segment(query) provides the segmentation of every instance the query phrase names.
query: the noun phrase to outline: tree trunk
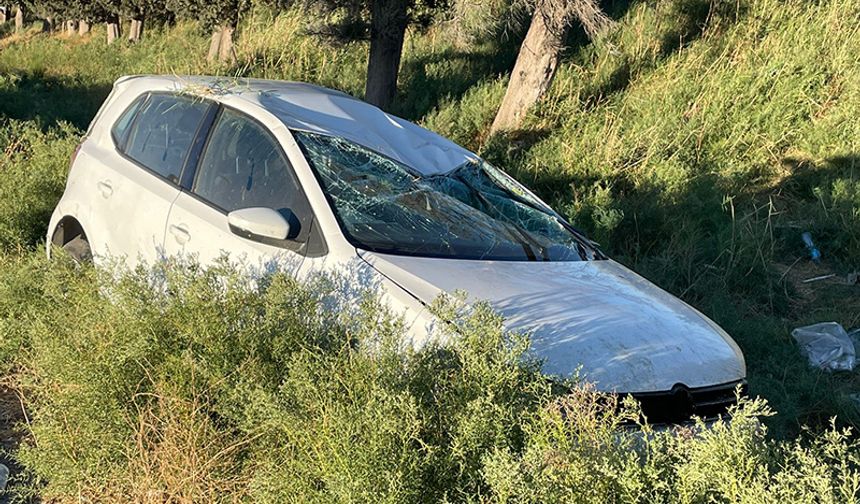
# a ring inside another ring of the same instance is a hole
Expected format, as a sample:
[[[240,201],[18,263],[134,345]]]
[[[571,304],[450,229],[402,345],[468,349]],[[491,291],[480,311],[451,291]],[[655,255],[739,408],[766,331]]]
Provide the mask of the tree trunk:
[[[138,18],[132,18],[129,33],[128,40],[132,42],[138,42],[142,38],[143,32],[143,26],[144,20],[143,16]]]
[[[556,72],[564,41],[569,26],[564,2],[560,0],[543,0],[537,5],[530,27],[522,44],[501,105],[491,127],[491,133],[503,130],[516,129],[520,124],[525,114],[549,88]]]
[[[86,35],[90,32],[91,28],[91,27],[89,22],[85,20],[81,20],[79,23],[78,35],[82,36]]]
[[[47,16],[43,21],[42,28],[42,32],[45,33],[53,33],[54,29],[54,20],[52,16]]]
[[[235,64],[237,60],[234,47],[233,36],[235,31],[235,27],[230,25],[224,25],[221,32],[219,51],[219,61],[223,63]]]
[[[121,37],[121,30],[119,20],[116,16],[108,19],[106,23],[107,33],[107,44],[109,45]]]
[[[211,37],[209,50],[206,58],[210,62],[217,60],[223,63],[235,64],[236,58],[234,43],[233,39],[235,31],[235,26],[228,24],[224,24],[215,27]]]
[[[397,81],[405,33],[408,22],[408,0],[373,0],[371,8],[371,22],[370,47],[367,70],[365,101],[385,110],[389,108],[396,94],[397,88]]]
[[[176,25],[176,14],[170,11],[166,11],[168,12],[163,13],[164,18],[163,23],[163,29],[168,30]]]
[[[501,105],[491,127],[491,134],[499,131],[515,129],[520,126],[523,118],[528,111],[546,92],[554,79],[566,36],[571,22],[575,18],[581,22],[587,34],[592,37],[610,25],[611,21],[600,8],[597,0],[540,0],[536,7],[529,30],[521,47]]]
[[[17,4],[17,10],[15,18],[15,30],[17,34],[23,31],[24,21],[24,15],[23,6]]]
[[[65,30],[67,35],[70,36],[77,34],[77,26],[76,21],[73,20],[69,20],[65,22]]]
[[[219,26],[214,28],[213,32],[211,37],[209,50],[207,56],[207,61],[212,62],[217,58],[219,53],[221,42],[222,32],[222,28]]]

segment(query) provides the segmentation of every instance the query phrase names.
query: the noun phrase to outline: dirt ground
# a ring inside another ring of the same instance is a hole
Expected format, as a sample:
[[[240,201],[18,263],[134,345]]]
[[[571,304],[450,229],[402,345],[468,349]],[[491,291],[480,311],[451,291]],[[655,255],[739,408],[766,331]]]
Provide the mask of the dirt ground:
[[[791,298],[793,312],[799,314],[798,319],[804,318],[815,319],[812,315],[815,306],[818,310],[826,312],[829,305],[828,299],[839,299],[843,309],[836,321],[841,323],[847,330],[860,327],[860,279],[857,272],[850,272],[846,273],[833,268],[825,261],[821,263],[815,263],[805,258],[801,258],[791,264],[775,264],[777,271],[781,276],[781,283],[792,291]],[[844,304],[846,300],[851,301],[848,310],[844,310]],[[830,320],[820,319],[821,322]]]

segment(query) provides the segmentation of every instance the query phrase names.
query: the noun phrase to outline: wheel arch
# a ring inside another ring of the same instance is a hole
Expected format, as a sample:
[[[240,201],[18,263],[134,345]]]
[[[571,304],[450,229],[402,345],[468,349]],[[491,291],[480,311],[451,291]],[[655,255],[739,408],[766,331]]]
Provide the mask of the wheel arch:
[[[89,240],[83,226],[78,219],[70,215],[66,215],[59,220],[52,233],[51,238],[51,243],[61,247],[66,244],[74,238],[82,235],[85,240],[89,241]]]

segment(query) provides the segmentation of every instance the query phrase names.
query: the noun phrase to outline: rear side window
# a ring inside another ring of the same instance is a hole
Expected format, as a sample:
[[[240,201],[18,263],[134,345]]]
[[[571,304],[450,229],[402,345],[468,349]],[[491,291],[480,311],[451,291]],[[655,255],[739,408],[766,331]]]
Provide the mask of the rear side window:
[[[147,95],[143,95],[135,100],[123,113],[114,125],[111,131],[111,134],[115,144],[120,150],[124,150],[126,140],[128,131],[133,119],[141,106],[147,98]]]
[[[165,178],[177,181],[198,129],[210,105],[208,101],[173,95],[150,95],[149,99],[143,103],[130,127],[124,150],[127,156]]]

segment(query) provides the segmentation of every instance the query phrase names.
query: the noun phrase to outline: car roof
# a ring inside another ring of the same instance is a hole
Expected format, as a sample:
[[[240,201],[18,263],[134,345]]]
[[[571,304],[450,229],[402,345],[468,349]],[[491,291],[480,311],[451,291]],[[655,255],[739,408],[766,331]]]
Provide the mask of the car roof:
[[[423,174],[444,173],[478,157],[466,149],[439,135],[405,120],[387,113],[376,107],[340,91],[306,83],[271,80],[201,76],[164,76],[147,75],[122,77],[116,84],[134,82],[134,87],[152,90],[172,90],[194,94],[221,101],[228,96],[246,100],[262,107],[280,119],[288,128],[341,137],[392,158]]]

